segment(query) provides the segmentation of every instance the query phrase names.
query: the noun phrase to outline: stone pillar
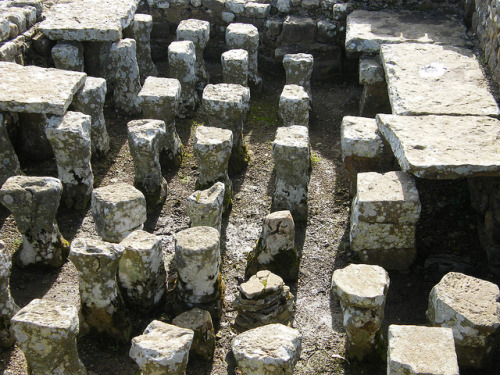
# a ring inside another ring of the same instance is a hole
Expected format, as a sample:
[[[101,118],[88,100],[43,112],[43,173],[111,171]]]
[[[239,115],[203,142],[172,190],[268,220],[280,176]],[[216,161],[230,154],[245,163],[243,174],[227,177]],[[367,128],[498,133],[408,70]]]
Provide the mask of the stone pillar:
[[[83,87],[73,96],[72,108],[76,111],[91,116],[91,137],[92,155],[100,157],[106,154],[109,150],[109,138],[106,127],[103,109],[104,108],[106,92],[107,92],[106,80],[103,78],[92,77],[88,76]]]
[[[309,126],[309,109],[310,105],[309,103],[310,97],[302,86],[286,84],[280,96],[278,116],[284,127],[285,126],[298,125]]]
[[[86,370],[78,355],[76,340],[79,330],[78,310],[73,306],[56,301],[41,299],[34,299],[17,313],[12,319],[12,331],[26,359],[28,374],[64,374],[87,375]]]
[[[195,355],[207,361],[212,360],[216,343],[216,338],[211,316],[208,311],[195,308],[179,315],[173,319],[172,324],[182,328],[189,329],[194,331],[194,335],[190,353],[191,356]]]
[[[276,137],[273,143],[273,156],[275,164],[275,186],[273,196],[272,211],[285,210],[289,210],[292,214],[295,221],[307,221],[308,211],[307,194],[311,166],[310,159],[310,150],[308,129],[304,126],[292,126],[288,127],[281,127],[277,129]]]
[[[242,23],[231,23],[227,28],[225,37],[226,43],[230,49],[243,49],[248,52],[248,56],[249,78],[251,83],[258,87],[261,87],[262,80],[258,73],[258,57],[259,35],[258,28],[250,24]]]
[[[346,346],[347,355],[351,358],[360,361],[372,356],[376,359],[377,351],[381,349],[382,342],[380,330],[384,317],[385,302],[390,283],[388,274],[382,267],[359,264],[352,264],[343,269],[335,270],[332,277],[332,292],[336,294],[339,299],[344,316],[343,322],[347,337]]]
[[[123,39],[112,44],[110,51],[115,80],[114,95],[115,104],[116,108],[121,110],[129,114],[138,114],[140,111],[137,96],[141,89],[139,69],[136,56],[136,41],[132,39]]]
[[[59,267],[64,263],[70,246],[60,233],[56,220],[56,216],[60,201],[63,187],[61,181],[55,178],[47,177],[13,176],[6,181],[0,190],[1,203],[9,209],[13,215],[23,239],[23,245],[16,259],[17,264],[21,267],[32,265]]]
[[[159,321],[153,320],[146,328],[143,334],[132,339],[132,343],[129,355],[138,365],[143,375],[161,374],[170,375],[179,375],[184,374],[188,363],[189,353],[193,340],[194,332],[190,329],[182,328]]]
[[[119,262],[119,273],[118,271],[120,285],[124,293],[125,302],[130,305],[143,311],[149,311],[158,305],[165,293],[166,276],[163,259],[161,241],[157,236],[141,230],[137,230],[129,234],[120,244],[124,248],[124,252]]]
[[[225,185],[221,182],[216,182],[213,186],[208,189],[201,191],[196,191],[186,199],[186,211],[191,221],[191,227],[204,226],[212,227],[221,232],[222,216],[224,207]]]
[[[266,216],[263,225],[260,237],[255,248],[250,254],[247,259],[247,265],[245,273],[248,278],[260,270],[268,270],[276,274],[287,281],[296,282],[298,278],[299,266],[299,260],[294,240],[295,236],[295,225],[290,211],[277,211]]]
[[[364,86],[360,102],[360,116],[374,118],[379,113],[392,113],[385,77],[384,69],[378,58],[375,58],[371,56],[361,56],[359,62],[359,84]]]
[[[249,56],[247,51],[242,49],[235,49],[224,52],[221,56],[221,60],[223,71],[223,83],[238,84],[246,87],[248,86],[249,66]]]
[[[91,200],[92,212],[97,232],[105,241],[114,242],[120,242],[130,233],[135,230],[143,229],[143,225],[147,218],[146,200],[143,194],[139,190],[128,184],[124,183],[118,183],[94,189]]]
[[[65,42],[59,41],[51,50],[52,59],[54,60],[55,67],[58,69],[68,70],[80,72],[84,72],[84,50],[83,46],[81,42]]]
[[[193,111],[196,107],[199,101],[196,91],[196,84],[197,80],[196,71],[196,56],[194,43],[190,41],[175,41],[170,44],[168,48],[168,58],[170,69],[170,75],[174,78],[178,79],[182,86],[181,95],[180,114],[185,116],[188,111]]]
[[[22,174],[18,158],[12,145],[2,114],[0,114],[0,160],[2,161],[0,164],[0,188],[9,177]]]
[[[211,127],[199,126],[195,132],[193,150],[196,160],[199,172],[199,176],[196,185],[196,189],[203,190],[208,188],[217,182],[221,182],[225,184],[225,189],[223,207],[224,211],[228,209],[231,203],[232,193],[232,182],[229,178],[228,173],[228,165],[233,142],[232,131],[228,130]]]
[[[126,312],[122,296],[118,287],[117,277],[118,265],[124,250],[123,246],[102,241],[84,238],[77,238],[71,244],[69,258],[76,268],[79,276],[79,287],[81,303],[81,312],[84,319],[85,327],[120,341],[125,342],[129,340],[131,332],[131,324]]]
[[[10,279],[12,263],[11,260],[11,256],[4,242],[0,240],[0,348],[8,348],[13,344],[14,338],[11,333],[10,326],[11,319],[19,309],[11,295],[10,288]]]
[[[46,135],[50,142],[55,155],[58,172],[58,177],[62,182],[64,187],[62,196],[64,204],[69,208],[74,208],[78,210],[84,210],[87,206],[89,202],[93,188],[93,183],[94,179],[91,164],[91,140],[90,136],[91,128],[91,117],[78,112],[68,112],[62,117],[51,117],[45,130]]]
[[[302,86],[308,95],[311,103],[312,101],[311,87],[310,80],[312,75],[314,63],[314,59],[312,55],[303,53],[298,53],[296,54],[285,54],[283,61],[283,65],[285,70],[286,76],[286,85],[292,84]]]
[[[209,76],[205,66],[205,63],[203,55],[204,50],[210,38],[210,22],[197,19],[189,19],[185,20],[182,20],[179,24],[176,31],[177,41],[191,41],[194,43],[196,55],[196,72],[198,80],[198,85],[200,89],[203,89],[209,81]]]
[[[167,192],[167,181],[163,178],[160,163],[160,151],[166,136],[165,127],[165,123],[160,120],[134,120],[127,123],[128,131],[128,141],[130,150],[134,163],[135,176],[134,179],[134,186],[144,194],[148,207],[152,209],[162,204],[165,200]]]

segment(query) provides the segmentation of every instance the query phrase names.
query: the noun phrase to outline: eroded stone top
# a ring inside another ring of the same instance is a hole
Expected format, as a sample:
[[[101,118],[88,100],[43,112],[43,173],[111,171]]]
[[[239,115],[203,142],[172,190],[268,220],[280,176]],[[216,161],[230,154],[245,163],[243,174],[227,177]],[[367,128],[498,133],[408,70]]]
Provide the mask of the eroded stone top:
[[[176,31],[177,39],[180,40],[191,40],[196,44],[200,44],[203,46],[209,41],[210,35],[210,22],[202,20],[196,19],[188,19],[186,20],[182,20],[179,24]]]
[[[285,284],[282,278],[266,270],[258,272],[254,275],[246,282],[239,285],[239,289],[242,294],[248,299],[255,299],[262,298],[268,295],[278,293],[282,290]]]
[[[212,319],[210,314],[208,311],[197,308],[184,312],[173,319],[172,323],[177,326],[194,330],[201,328],[209,322],[209,326],[212,326]]]
[[[154,77],[150,76],[147,77],[141,90],[138,95],[140,97],[146,99],[150,98],[167,97],[171,97],[179,100],[181,93],[181,85],[178,79],[172,78]]]
[[[89,131],[91,119],[91,116],[78,112],[68,111],[65,115],[61,117],[57,116],[51,116],[48,121],[46,131],[56,132],[60,132],[64,134],[69,132],[73,133],[77,133],[84,137],[88,138],[90,136]]]
[[[132,232],[119,243],[125,248],[131,248],[137,251],[143,250],[148,251],[159,243],[160,239],[155,235],[147,232],[143,230],[137,230]]]
[[[273,143],[273,148],[278,147],[308,148],[309,148],[309,139],[308,128],[305,126],[295,125],[285,127],[279,127],[277,130],[275,139]]]
[[[174,41],[169,45],[168,49],[169,57],[171,54],[180,55],[184,55],[195,56],[195,47],[192,41]]]
[[[195,137],[195,141],[196,145],[216,145],[224,143],[232,144],[232,131],[230,130],[213,127],[200,126],[196,128]]]
[[[251,24],[243,23],[232,23],[230,24],[229,24],[226,30],[226,36],[233,34],[247,36],[255,38],[259,35],[257,27]]]
[[[219,246],[219,233],[217,229],[210,227],[200,226],[182,230],[175,235],[176,243],[176,248],[181,248],[184,252],[203,253]]]
[[[214,204],[219,198],[224,196],[225,188],[225,184],[221,182],[217,182],[208,189],[206,189],[201,191],[197,191],[188,197],[188,200],[196,204],[205,205]]]
[[[56,178],[52,177],[23,176],[22,176],[12,176],[2,185],[1,190],[2,196],[4,201],[8,200],[7,195],[16,192],[24,191],[28,191],[33,194],[39,193],[52,190],[62,192],[62,184],[60,180]]]
[[[313,55],[304,53],[297,53],[295,54],[285,54],[284,58],[283,59],[283,64],[286,66],[294,63],[307,64],[312,66],[314,64],[314,60]]]
[[[296,100],[303,101],[307,101],[309,100],[309,96],[303,87],[298,85],[292,84],[287,84],[289,85],[285,85],[280,97],[280,101],[284,99],[288,101],[292,101]]]
[[[415,182],[413,178],[405,173],[400,171],[392,171],[385,173],[370,172],[362,173],[362,177],[358,176],[358,181],[357,194],[359,202],[376,202],[380,201],[399,202],[419,202],[419,197]]]
[[[43,299],[34,299],[26,306],[19,311],[12,319],[12,324],[19,324],[28,325],[32,327],[37,327],[37,329],[60,330],[69,331],[74,331],[78,332],[78,312],[75,306],[51,300]]]
[[[128,133],[131,138],[136,144],[152,142],[154,139],[159,137],[165,134],[166,130],[164,121],[151,119],[144,120],[133,120],[127,123],[127,127]]]
[[[159,321],[153,320],[146,328],[143,334],[132,339],[133,345],[140,347],[142,350],[154,353],[157,360],[163,357],[165,357],[171,360],[178,350],[189,350],[193,339],[194,334],[193,330],[179,327]],[[179,360],[182,360],[182,355]]]
[[[250,89],[241,85],[236,84],[224,83],[219,84],[209,84],[204,88],[202,97],[204,101],[217,102],[240,102],[246,106],[250,99]]]
[[[111,260],[120,258],[125,248],[120,244],[107,242],[99,239],[85,238],[77,238],[71,242],[70,251],[70,258],[73,262],[78,259],[89,258],[87,259],[100,258],[107,258]]]
[[[243,49],[232,49],[225,52],[221,55],[223,60],[248,60],[248,51],[247,51]]]
[[[341,128],[342,137],[341,142],[343,158],[347,156],[355,156],[371,158],[379,156],[380,152],[383,148],[383,144],[382,139],[379,133],[375,119],[350,116],[345,116],[342,121]]]
[[[141,199],[145,201],[144,195],[137,189],[131,185],[126,183],[117,183],[94,189],[92,195],[98,200],[104,203],[113,205],[124,201],[128,201],[132,200]]]

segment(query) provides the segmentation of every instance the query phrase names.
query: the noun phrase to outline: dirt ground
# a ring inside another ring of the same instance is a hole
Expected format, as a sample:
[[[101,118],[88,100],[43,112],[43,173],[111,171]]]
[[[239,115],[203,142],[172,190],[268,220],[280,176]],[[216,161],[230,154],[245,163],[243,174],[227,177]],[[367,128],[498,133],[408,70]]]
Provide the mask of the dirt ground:
[[[291,287],[296,299],[296,311],[292,325],[303,333],[302,352],[295,374],[382,374],[386,373],[383,361],[358,364],[347,361],[344,352],[345,334],[342,327],[342,315],[337,299],[330,294],[330,282],[333,271],[357,260],[349,249],[348,238],[350,201],[346,176],[341,163],[340,140],[340,125],[343,115],[358,115],[361,88],[352,82],[313,82],[313,109],[309,126],[313,167],[309,186],[309,218],[307,224],[296,226],[296,242],[301,258],[299,282]],[[236,314],[232,304],[237,292],[237,287],[244,279],[246,256],[258,239],[264,217],[270,212],[273,178],[272,144],[278,124],[277,113],[279,95],[284,84],[284,74],[264,74],[263,93],[252,95],[251,111],[245,129],[245,140],[252,158],[245,171],[233,178],[234,192],[232,212],[224,220],[221,238],[222,254],[222,275],[226,286],[222,317],[217,326],[217,345],[213,361],[209,363],[193,359],[189,362],[187,374],[206,375],[238,374],[229,347],[235,333],[231,326]],[[391,284],[386,307],[386,316],[383,332],[386,337],[388,324],[426,324],[425,313],[429,291],[445,271],[453,269],[462,269],[473,275],[497,282],[487,271],[485,256],[478,243],[474,214],[470,208],[466,181],[439,182],[419,180],[418,185],[423,206],[422,217],[417,230],[418,261],[408,273],[390,272]],[[183,164],[177,171],[164,172],[169,185],[168,198],[160,211],[149,214],[145,229],[161,237],[165,254],[169,291],[164,308],[146,316],[130,310],[134,324],[133,335],[139,335],[153,318],[169,322],[173,319],[172,300],[175,271],[172,260],[175,233],[190,226],[185,210],[185,198],[193,192],[198,173],[192,149],[194,128],[203,122],[197,113],[193,118],[177,120],[177,130],[186,148]],[[60,270],[13,269],[11,283],[13,297],[20,306],[24,306],[34,298],[48,298],[79,305],[77,272],[69,260]],[[122,117],[109,102],[105,112],[109,134],[112,140],[111,151],[106,157],[93,163],[96,187],[118,182],[133,183],[133,165],[127,142],[126,123],[133,118]],[[138,366],[128,357],[129,345],[123,345],[89,334],[83,334],[77,339],[80,356],[90,374],[139,374]],[[61,232],[68,241],[80,236],[96,236],[90,209],[80,214],[61,208],[58,217]],[[5,208],[0,207],[0,238],[6,242],[10,252],[15,253],[21,245],[21,240],[12,217]],[[0,354],[0,370],[5,374],[26,374],[24,358],[19,348],[15,347]],[[30,175],[58,176],[54,161],[35,163],[22,161],[23,170]],[[495,374],[500,362],[498,351],[495,362],[488,370],[462,372],[462,374]],[[447,254],[446,262],[440,261],[438,266],[425,265],[425,260],[437,254]],[[220,72],[213,68],[213,83],[221,82]],[[455,262],[447,269],[450,259]]]

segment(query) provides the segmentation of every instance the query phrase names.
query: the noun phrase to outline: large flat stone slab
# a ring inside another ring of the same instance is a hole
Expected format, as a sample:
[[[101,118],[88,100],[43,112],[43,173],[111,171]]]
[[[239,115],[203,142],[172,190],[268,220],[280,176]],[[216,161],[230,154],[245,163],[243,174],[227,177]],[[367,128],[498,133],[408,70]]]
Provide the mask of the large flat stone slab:
[[[0,62],[0,111],[38,113],[62,115],[66,112],[73,99],[73,95],[84,85],[87,75],[84,73],[55,69],[49,69],[32,66],[22,66],[14,63],[4,62]]]
[[[379,114],[376,118],[379,130],[390,145],[403,171],[419,177],[433,179],[452,179],[485,175],[500,176],[500,121],[491,117],[467,116],[407,116],[385,115]]]
[[[403,11],[375,11],[355,10],[347,18],[346,42],[345,44],[347,53],[353,54],[364,53],[378,53],[382,44],[389,44],[410,42],[415,43],[432,43],[465,47],[468,43],[465,26],[458,20],[443,15],[421,14]]]
[[[499,109],[493,96],[489,90],[479,62],[470,50],[446,46],[423,44],[407,43],[405,44],[384,44],[381,48],[381,57],[385,70],[389,96],[393,114],[404,115],[423,115],[428,114],[498,116]]]

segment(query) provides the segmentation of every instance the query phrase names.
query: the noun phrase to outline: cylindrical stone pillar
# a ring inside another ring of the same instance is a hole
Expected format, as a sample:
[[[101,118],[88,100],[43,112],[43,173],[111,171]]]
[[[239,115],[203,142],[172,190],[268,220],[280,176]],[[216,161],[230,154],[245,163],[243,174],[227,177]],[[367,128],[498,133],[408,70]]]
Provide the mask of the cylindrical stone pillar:
[[[182,86],[181,95],[181,102],[180,107],[181,115],[185,115],[188,110],[195,110],[199,100],[196,90],[196,84],[197,80],[196,71],[196,55],[194,43],[190,41],[175,41],[170,44],[168,48],[168,58],[170,69],[170,75],[174,78],[178,79]]]
[[[260,86],[262,80],[258,73],[258,57],[259,35],[258,28],[250,24],[242,23],[231,23],[227,28],[225,37],[227,46],[232,49],[245,49],[248,53],[249,80],[256,86]]]
[[[8,348],[13,344],[14,340],[10,329],[11,323],[10,325],[11,318],[15,315],[19,308],[11,296],[10,287],[10,279],[12,263],[11,260],[11,256],[4,242],[0,240],[0,348]]]
[[[196,191],[186,199],[186,211],[191,221],[191,227],[202,226],[208,226],[216,229],[221,232],[222,215],[224,208],[225,185],[221,182],[217,182],[211,188],[201,191]]]
[[[226,83],[238,84],[244,86],[248,86],[249,66],[249,56],[247,51],[243,49],[233,49],[223,53],[221,56],[221,60],[223,71],[223,82]]]

